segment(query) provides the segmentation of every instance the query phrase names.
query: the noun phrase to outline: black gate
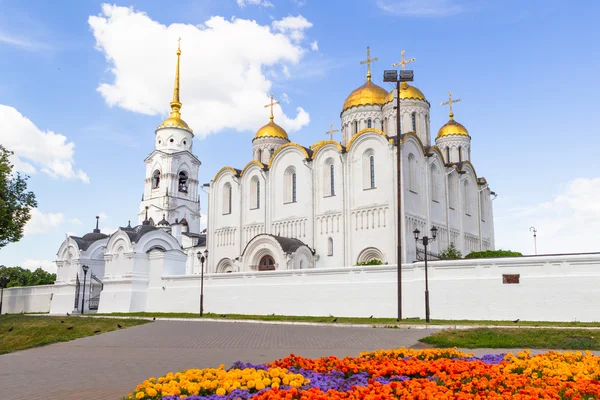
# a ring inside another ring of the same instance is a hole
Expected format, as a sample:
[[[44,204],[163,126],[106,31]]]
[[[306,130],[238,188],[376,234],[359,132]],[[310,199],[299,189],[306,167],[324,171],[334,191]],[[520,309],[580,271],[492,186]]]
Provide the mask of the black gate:
[[[419,261],[424,261],[425,251],[421,248],[417,248],[416,251],[416,260]],[[432,261],[439,260],[439,254],[435,253],[431,251],[427,251],[427,257],[429,261]]]
[[[103,290],[103,283],[97,276],[92,273],[91,275],[90,282],[89,306],[89,310],[98,310],[100,298],[101,291]]]
[[[80,286],[80,282],[77,273],[76,279],[75,294],[74,309],[78,311],[79,303]]]

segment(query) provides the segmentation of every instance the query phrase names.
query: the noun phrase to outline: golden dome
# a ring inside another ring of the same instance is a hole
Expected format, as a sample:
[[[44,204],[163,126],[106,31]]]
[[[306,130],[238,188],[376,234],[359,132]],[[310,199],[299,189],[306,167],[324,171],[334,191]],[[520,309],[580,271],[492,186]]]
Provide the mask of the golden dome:
[[[363,105],[383,105],[387,94],[387,91],[381,87],[371,82],[370,76],[368,76],[367,82],[363,85],[353,91],[346,99],[344,103],[343,110],[344,111],[352,107]]]
[[[463,125],[453,120],[453,114],[450,114],[450,120],[446,124],[442,126],[438,132],[437,137],[438,138],[449,136],[457,135],[464,136],[469,136],[467,129]]]
[[[179,71],[181,50],[178,45],[177,55],[176,74],[175,79],[173,100],[170,104],[171,110],[169,117],[160,124],[157,128],[157,130],[164,128],[177,128],[185,130],[193,134],[193,132],[186,122],[181,119],[180,111],[182,104],[179,99],[179,95],[180,87]]]
[[[288,136],[285,130],[275,123],[271,114],[270,122],[259,129],[256,133],[254,139],[270,137],[275,138],[279,138],[289,140]]]
[[[413,86],[409,85],[405,82],[402,82],[400,89],[400,100],[416,100],[427,101],[423,93],[417,88]],[[395,99],[396,88],[388,93],[384,103],[387,103]]]

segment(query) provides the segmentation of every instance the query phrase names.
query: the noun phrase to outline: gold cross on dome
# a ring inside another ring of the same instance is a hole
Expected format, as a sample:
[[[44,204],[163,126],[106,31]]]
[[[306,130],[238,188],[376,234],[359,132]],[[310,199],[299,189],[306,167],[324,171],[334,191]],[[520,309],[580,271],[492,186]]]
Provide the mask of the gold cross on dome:
[[[452,120],[454,115],[453,113],[452,104],[455,103],[462,101],[459,99],[453,100],[452,97],[452,92],[448,92],[448,96],[449,100],[447,102],[443,102],[442,101],[441,106],[449,105],[449,115]]]
[[[367,64],[368,67],[367,78],[370,82],[371,78],[371,71],[370,64],[378,60],[378,58],[377,57],[373,58],[370,57],[370,48],[368,45],[367,50],[367,59],[360,62],[361,65]]]
[[[272,120],[274,119],[273,110],[273,106],[281,103],[278,101],[274,101],[274,95],[272,94],[270,94],[270,103],[264,106],[266,109],[266,107],[270,107],[270,119]]]
[[[178,41],[178,49],[180,49],[181,36],[180,38],[179,36]]]
[[[339,130],[333,130],[334,124],[332,121],[330,124],[330,130],[324,133],[327,135],[330,135],[330,140],[333,140],[333,135],[335,132],[339,132]]]
[[[406,64],[411,63],[416,61],[416,59],[414,58],[410,58],[412,59],[405,60],[405,50],[402,50],[401,53],[401,61],[392,65],[392,67],[402,66],[401,67],[401,69],[404,70],[406,69]]]

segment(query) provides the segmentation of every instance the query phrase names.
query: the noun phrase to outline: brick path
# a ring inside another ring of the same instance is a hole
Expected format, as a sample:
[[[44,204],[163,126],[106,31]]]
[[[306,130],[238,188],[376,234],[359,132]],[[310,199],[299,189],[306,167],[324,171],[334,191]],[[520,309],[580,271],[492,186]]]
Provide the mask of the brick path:
[[[215,367],[221,364],[230,365],[235,361],[259,363],[283,357],[292,353],[308,357],[358,355],[360,351],[416,345],[419,338],[432,334],[433,330],[389,329],[280,325],[186,321],[157,321],[143,325],[90,337],[0,356],[0,399],[91,400],[119,399],[135,388],[137,384],[150,377],[191,368]]]

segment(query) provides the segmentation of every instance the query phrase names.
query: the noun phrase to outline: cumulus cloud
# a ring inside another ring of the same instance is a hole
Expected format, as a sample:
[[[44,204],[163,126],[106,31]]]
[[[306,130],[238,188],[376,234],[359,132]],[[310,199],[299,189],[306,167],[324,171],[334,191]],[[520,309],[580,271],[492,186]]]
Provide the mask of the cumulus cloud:
[[[252,5],[261,6],[266,8],[270,7],[274,7],[274,6],[270,1],[266,0],[237,0],[237,3],[239,7],[243,8],[247,6],[248,5]]]
[[[500,202],[497,206],[495,222],[496,228],[496,247],[515,249],[530,254],[534,253],[533,235],[529,230],[532,225],[537,229],[537,246],[539,254],[581,252],[591,252],[600,251],[600,246],[597,239],[597,234],[600,230],[600,204],[597,200],[600,196],[600,178],[579,178],[568,183],[561,192],[552,199],[532,207],[512,207],[508,204]],[[502,197],[498,197],[495,203],[499,202]]]
[[[304,31],[310,28],[314,25],[301,15],[297,16],[289,16],[284,18],[280,20],[274,21],[272,24],[274,30],[280,32],[285,35],[289,36],[293,41],[298,42],[302,41],[304,38]]]
[[[96,46],[105,56],[110,68],[112,82],[99,84],[98,90],[109,106],[116,106],[138,113],[167,116],[172,95],[177,38],[182,37],[181,86],[182,116],[200,137],[226,129],[254,131],[268,119],[268,111],[263,106],[268,103],[272,82],[267,78],[269,71],[282,71],[283,65],[298,65],[306,51],[299,41],[298,33],[312,25],[302,17],[305,23],[275,21],[273,28],[243,19],[226,20],[221,17],[212,17],[201,25],[173,24],[166,26],[153,20],[145,13],[129,8],[103,4],[101,15],[89,17],[88,21],[96,41]],[[296,108],[296,116],[286,116],[279,105],[274,109],[276,122],[289,131],[296,131],[310,122],[309,114],[301,107]]]
[[[15,153],[11,159],[17,171],[29,174],[34,174],[40,170],[54,178],[77,179],[89,184],[89,179],[86,173],[81,170],[75,168],[75,163],[73,158],[75,146],[73,142],[67,142],[67,136],[49,131],[42,131],[30,120],[13,107],[0,104],[0,142],[8,149]]]
[[[377,0],[376,3],[380,9],[389,13],[402,16],[422,16],[437,17],[454,15],[466,11],[465,5],[456,0]]]
[[[57,269],[55,263],[50,260],[38,259],[25,259],[20,266],[27,269],[32,270],[36,270],[37,268],[41,268],[46,271],[52,273],[56,273]]]
[[[316,51],[318,51],[319,50],[318,43],[316,40],[311,43],[311,50]]]
[[[25,236],[38,234],[42,234],[50,232],[57,231],[61,224],[65,223],[65,216],[61,213],[43,213],[36,208],[33,208],[31,214],[31,218],[26,225],[24,231]]]

